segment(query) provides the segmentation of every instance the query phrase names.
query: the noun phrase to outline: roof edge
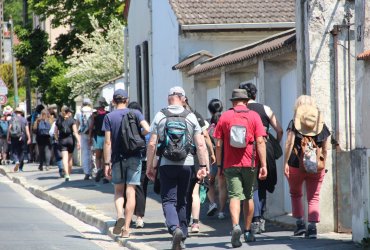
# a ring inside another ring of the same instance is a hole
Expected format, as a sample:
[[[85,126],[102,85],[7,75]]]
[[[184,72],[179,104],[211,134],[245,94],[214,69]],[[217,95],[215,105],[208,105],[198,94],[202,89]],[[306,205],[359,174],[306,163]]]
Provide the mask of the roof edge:
[[[295,28],[295,22],[272,22],[268,23],[239,23],[217,24],[184,24],[180,25],[180,26],[183,31],[190,31],[211,30],[225,30],[246,29],[268,29]]]

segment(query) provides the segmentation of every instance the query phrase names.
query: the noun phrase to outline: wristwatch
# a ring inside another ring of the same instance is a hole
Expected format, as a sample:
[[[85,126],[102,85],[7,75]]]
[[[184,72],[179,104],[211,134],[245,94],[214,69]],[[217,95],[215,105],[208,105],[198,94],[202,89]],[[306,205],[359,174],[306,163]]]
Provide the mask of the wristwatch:
[[[109,163],[104,163],[105,166],[109,166],[111,164]]]
[[[199,165],[200,168],[206,168],[206,165]]]

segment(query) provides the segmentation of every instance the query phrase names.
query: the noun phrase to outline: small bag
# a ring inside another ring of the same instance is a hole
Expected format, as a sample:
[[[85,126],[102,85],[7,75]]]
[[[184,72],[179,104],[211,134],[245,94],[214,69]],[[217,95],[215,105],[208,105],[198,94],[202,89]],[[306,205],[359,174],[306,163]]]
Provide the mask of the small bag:
[[[247,114],[250,110],[237,110],[233,109],[234,113],[234,119],[230,122],[232,122],[230,130],[230,140],[229,142],[232,147],[239,148],[246,148],[247,144],[248,144],[247,135],[247,130],[248,118],[243,114]]]
[[[274,151],[274,155],[276,160],[280,158],[283,154],[283,152],[279,142],[271,133],[268,133],[268,139],[272,146]]]

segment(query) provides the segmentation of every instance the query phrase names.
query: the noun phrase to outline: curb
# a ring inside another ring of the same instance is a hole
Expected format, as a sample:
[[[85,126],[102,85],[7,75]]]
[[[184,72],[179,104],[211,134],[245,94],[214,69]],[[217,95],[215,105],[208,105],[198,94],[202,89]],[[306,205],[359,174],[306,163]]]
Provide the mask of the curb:
[[[27,183],[26,179],[22,177],[15,177],[10,175],[0,166],[0,174],[1,174],[7,177],[15,183],[18,184],[27,190],[35,196],[46,201],[47,201],[56,207],[72,215],[85,223],[95,227],[99,229],[102,234],[106,234],[121,245],[130,249],[135,250],[156,250],[156,248],[151,247],[144,243],[140,243],[134,242],[129,239],[124,239],[117,236],[113,234],[109,228],[114,226],[115,219],[104,215],[99,211],[93,211],[87,208],[83,205],[73,200],[67,198],[58,194],[52,192],[46,193],[44,188],[35,185],[31,185]]]

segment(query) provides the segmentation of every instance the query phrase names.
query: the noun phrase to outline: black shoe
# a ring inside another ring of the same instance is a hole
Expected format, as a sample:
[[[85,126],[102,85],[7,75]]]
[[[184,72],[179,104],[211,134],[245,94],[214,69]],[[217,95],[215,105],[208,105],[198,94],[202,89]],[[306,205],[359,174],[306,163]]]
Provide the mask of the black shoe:
[[[109,179],[108,181],[105,177],[102,182],[104,184],[108,184],[109,183]]]
[[[296,224],[296,228],[294,232],[294,236],[300,236],[305,234],[306,232],[306,227],[305,223],[301,221],[297,221]]]
[[[39,165],[38,169],[41,171],[43,171],[43,166],[41,165]]]
[[[317,239],[317,231],[316,226],[314,226],[310,224],[309,223],[307,231],[305,235],[306,238],[311,239]]]
[[[102,178],[104,174],[102,169],[99,169],[97,172],[95,179],[96,182],[99,182],[101,178]]]
[[[174,232],[173,233],[172,248],[170,249],[175,250],[181,250],[182,248],[181,249],[181,244],[183,237],[183,233],[181,229],[180,228],[176,228]]]
[[[90,175],[89,174],[85,174],[84,180],[89,180],[90,179]]]

